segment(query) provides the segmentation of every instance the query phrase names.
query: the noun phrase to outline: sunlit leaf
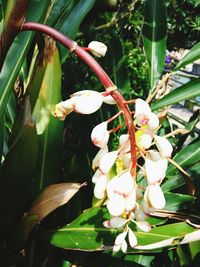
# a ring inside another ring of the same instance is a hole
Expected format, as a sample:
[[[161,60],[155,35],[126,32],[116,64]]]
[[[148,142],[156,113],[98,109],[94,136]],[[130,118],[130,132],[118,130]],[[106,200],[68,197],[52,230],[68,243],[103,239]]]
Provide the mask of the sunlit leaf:
[[[164,64],[166,52],[166,27],[167,23],[166,18],[166,10],[165,1],[155,0],[147,0],[145,5],[144,24],[143,28],[142,35],[144,46],[145,51],[149,67],[149,76],[151,88],[155,86],[156,81],[159,80],[164,68]]]
[[[51,113],[57,103],[61,101],[61,75],[62,75],[59,55],[58,50],[53,46],[49,51],[49,57],[51,58],[47,65],[46,70],[37,101],[34,109],[33,116],[36,123],[37,132],[39,136],[40,144],[41,148],[40,153],[40,157],[38,169],[37,180],[39,183],[37,191],[52,183],[55,183],[57,178],[62,148],[62,140],[63,122],[53,117],[52,113]]]
[[[182,68],[188,64],[189,64],[200,58],[200,42],[198,43],[190,49],[190,50],[179,62],[174,69],[174,70],[178,70],[178,69]]]
[[[104,228],[102,224],[104,220],[108,219],[108,213],[106,208],[93,208],[88,210],[83,213],[76,219],[72,223],[65,226],[61,228],[56,230],[48,231],[45,236],[49,241],[52,245],[66,249],[83,250],[91,251],[98,250],[107,250],[112,249],[113,243],[115,238],[119,231],[115,229]],[[184,223],[178,223],[161,226],[154,228],[149,232],[134,232],[138,240],[138,244],[135,249],[127,248],[129,253],[138,251],[143,250],[161,249],[167,246],[173,247],[178,244],[187,233],[191,233],[195,231],[195,228],[194,228],[183,222]]]
[[[157,109],[177,103],[178,103],[184,100],[188,100],[200,95],[200,85],[199,87],[200,82],[200,78],[197,78],[175,89],[158,101],[152,104],[151,108],[153,109],[151,110],[157,110]]]

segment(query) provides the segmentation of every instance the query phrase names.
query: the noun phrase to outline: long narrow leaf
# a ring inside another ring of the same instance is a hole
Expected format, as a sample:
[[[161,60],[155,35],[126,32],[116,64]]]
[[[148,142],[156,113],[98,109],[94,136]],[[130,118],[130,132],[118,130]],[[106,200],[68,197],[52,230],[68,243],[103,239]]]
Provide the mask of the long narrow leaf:
[[[174,69],[174,70],[178,70],[178,69],[182,68],[188,64],[189,64],[200,58],[200,42],[198,43],[190,49],[190,50],[179,62]]]
[[[160,77],[163,71],[166,52],[166,27],[167,23],[166,18],[166,8],[165,1],[155,0],[146,0],[144,20],[144,24],[142,34],[143,42],[146,55],[149,66],[149,76],[151,88],[153,88],[156,82]]]
[[[0,76],[0,118],[2,117],[3,113],[8,102],[16,79],[25,58],[27,54],[34,35],[33,31],[28,33],[20,33],[15,40],[12,45],[8,53],[1,71]],[[43,21],[46,11],[51,0],[43,1],[32,0],[30,4],[27,16],[27,20],[34,21],[38,22]]]
[[[164,97],[152,105],[152,110],[156,110],[160,108],[180,102],[184,100],[192,99],[193,98],[199,95],[200,95],[200,78],[197,78],[183,85],[172,91]]]

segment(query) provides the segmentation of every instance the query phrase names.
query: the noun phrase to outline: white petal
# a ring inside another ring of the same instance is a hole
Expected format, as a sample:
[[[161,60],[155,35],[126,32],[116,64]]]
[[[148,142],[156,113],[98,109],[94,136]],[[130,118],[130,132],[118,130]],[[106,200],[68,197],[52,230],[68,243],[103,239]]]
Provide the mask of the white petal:
[[[149,232],[151,230],[151,226],[148,222],[144,221],[134,221],[138,228],[143,231],[145,232]]]
[[[143,133],[139,138],[139,140],[137,140],[137,145],[142,148],[147,149],[151,146],[153,138],[152,134],[148,133]]]
[[[112,216],[117,217],[122,215],[125,210],[125,201],[123,197],[119,195],[114,195],[109,199],[108,199],[107,203],[107,207],[109,212],[111,215]]]
[[[95,56],[100,57],[105,56],[105,55],[107,51],[107,46],[101,42],[95,41],[91,41],[93,42],[90,42],[88,46],[91,50],[91,51]]]
[[[112,179],[114,183],[114,189],[116,193],[120,195],[127,196],[134,190],[135,186],[135,184],[132,175],[131,176],[130,171],[126,171],[124,172],[118,176]]]
[[[125,240],[127,233],[127,231],[126,231],[122,233],[121,233],[116,237],[115,241],[115,245],[121,245],[124,240]]]
[[[145,160],[145,167],[148,183],[149,184],[153,184],[161,182],[164,178],[166,173],[166,167],[165,169],[166,163],[166,159],[162,159],[156,162],[153,161],[147,158]]]
[[[136,99],[135,104],[135,113],[136,123],[140,126],[147,124],[149,120],[151,114],[151,110],[148,104],[148,103],[141,99]]]
[[[130,246],[133,248],[137,245],[137,239],[133,231],[129,228],[128,233],[128,238]]]
[[[149,185],[147,191],[148,189],[148,198],[150,202],[152,207],[156,209],[163,209],[166,203],[164,195],[162,190],[160,186],[156,184],[154,185]]]
[[[122,161],[123,165],[124,170],[125,169],[128,169],[131,165],[132,162],[131,157],[131,153],[121,153],[119,157]]]
[[[62,101],[55,106],[55,110],[53,111],[53,115],[61,120],[64,120],[66,116],[72,112],[73,112],[74,108],[74,103],[72,99],[67,99],[66,101]]]
[[[108,180],[106,176],[101,176],[101,178],[96,182],[94,190],[94,196],[98,199],[103,199],[105,195],[106,188],[107,186]]]
[[[125,198],[126,204],[126,211],[132,211],[136,206],[136,191],[135,189],[128,195],[129,196]]]
[[[113,105],[116,104],[116,103],[112,96],[110,95],[106,96],[103,96],[103,102],[107,104]]]
[[[96,112],[101,106],[103,102],[103,96],[99,92],[88,90],[85,90],[74,93],[72,96],[72,98],[74,102],[74,110],[79,113],[84,114],[90,114]]]
[[[103,174],[102,173],[99,169],[97,169],[92,178],[92,182],[95,183],[100,179],[101,179],[102,176],[106,176]]]
[[[159,120],[157,115],[153,113],[151,113],[148,123],[148,126],[149,130],[153,130],[152,131],[156,129],[157,127],[158,129],[159,124]]]
[[[113,218],[107,221],[104,221],[103,224],[106,228],[122,228],[127,222],[127,220],[123,218],[119,217],[113,217]]]
[[[114,245],[113,248],[113,252],[118,252],[120,250],[121,246],[122,245]]]
[[[108,173],[115,162],[117,158],[118,154],[118,151],[114,151],[110,152],[104,155],[103,156],[100,161],[99,163],[99,167],[102,173],[106,174]]]
[[[92,168],[93,170],[99,167],[99,163],[101,159],[103,156],[104,155],[108,153],[108,146],[105,146],[99,150],[92,162]]]
[[[181,240],[180,244],[184,244],[189,243],[200,240],[200,230],[198,230],[191,233],[187,234],[186,234],[182,241]]]
[[[156,136],[155,134],[154,138],[156,145],[159,151],[163,157],[170,157],[172,153],[173,149],[173,148],[170,142],[164,137]]]
[[[106,146],[107,146],[107,145],[109,138],[109,130],[108,132],[107,127],[108,123],[107,122],[103,122],[99,124],[93,128],[91,135],[91,139],[94,145],[98,146],[98,147],[102,148]]]
[[[126,253],[127,249],[127,244],[126,240],[124,240],[121,245],[121,249],[123,253]]]

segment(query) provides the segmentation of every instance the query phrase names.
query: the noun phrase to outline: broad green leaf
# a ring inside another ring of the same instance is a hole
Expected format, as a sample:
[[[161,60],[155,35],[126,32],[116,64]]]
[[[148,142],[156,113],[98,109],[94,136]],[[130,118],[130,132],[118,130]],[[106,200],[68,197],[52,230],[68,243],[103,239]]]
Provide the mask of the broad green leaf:
[[[185,100],[191,99],[199,95],[200,95],[200,78],[197,78],[175,89],[158,101],[157,101],[151,105],[152,110],[156,110],[160,108],[174,104],[182,101]]]
[[[183,168],[184,168],[195,163],[200,161],[200,142],[198,139],[193,142],[185,147],[179,152],[174,156],[173,160],[177,163]],[[175,166],[171,164],[170,164],[167,170],[167,176],[171,175],[173,172],[177,170]]]
[[[49,53],[51,53],[51,59],[47,65],[45,74],[37,101],[34,110],[33,117],[36,123],[37,132],[39,136],[41,150],[40,151],[40,155],[38,167],[37,181],[39,182],[39,188],[40,190],[46,186],[56,181],[58,173],[60,160],[62,149],[62,140],[63,122],[59,121],[58,119],[53,117],[51,113],[57,103],[61,101],[61,74],[62,76],[59,54],[57,49],[53,46]]]
[[[198,43],[190,49],[190,50],[179,62],[174,69],[174,70],[178,70],[178,69],[182,68],[188,64],[189,64],[200,58],[200,42]]]
[[[130,97],[130,91],[131,91],[129,78],[128,77],[126,67],[126,60],[125,56],[123,52],[123,49],[120,38],[115,34],[113,32],[111,40],[108,46],[113,48],[108,51],[106,58],[108,67],[108,71],[112,79],[122,95],[126,95],[126,97]]]
[[[19,33],[12,45],[7,55],[0,74],[0,118],[2,117],[3,113],[8,102],[15,82],[18,75],[21,67],[30,47],[32,41],[34,36],[34,32],[22,32],[24,33]],[[27,16],[27,20],[30,21],[42,22],[48,7],[50,0],[42,1],[32,0],[30,3]]]
[[[34,226],[42,221],[46,216],[57,208],[67,203],[79,190],[82,186],[81,184],[75,183],[61,183],[59,184],[54,184],[47,187],[39,196],[33,204],[31,208],[27,214],[26,215],[22,222],[25,233],[25,237],[27,237]]]
[[[165,1],[155,0],[146,0],[144,18],[144,22],[142,34],[145,52],[147,59],[149,67],[149,76],[151,89],[153,89],[157,80],[159,80],[164,68],[164,64],[166,52],[166,27],[167,23],[166,18],[166,5]]]
[[[18,116],[17,120],[20,120],[21,124],[21,128],[15,128],[13,134],[16,137],[12,144],[12,145],[4,160],[1,172],[1,181],[0,194],[1,198],[0,205],[0,213],[5,215],[1,217],[0,226],[4,225],[6,231],[11,225],[14,232],[17,223],[26,209],[30,202],[31,198],[30,192],[34,174],[35,174],[37,159],[38,161],[38,138],[35,126],[31,118],[30,103],[27,96],[24,106],[24,110],[21,111],[24,116]],[[10,227],[9,231],[12,232]]]
[[[110,229],[103,227],[102,222],[109,218],[109,216],[106,208],[99,208],[95,207],[84,212],[76,219],[72,223],[65,226],[59,229],[46,232],[45,237],[52,245],[66,249],[83,250],[89,251],[98,250],[107,250],[112,249],[113,243],[115,238],[119,231],[115,229]],[[195,231],[195,229],[186,223],[175,223],[154,228],[149,232],[140,232],[142,231],[135,232],[138,240],[138,244],[135,249],[127,248],[129,253],[133,252],[135,253],[141,250],[146,250],[159,249],[163,247],[177,245],[187,233],[191,233]]]
[[[195,201],[195,197],[188,195],[180,194],[176,193],[166,192],[165,195],[166,201],[166,205],[164,209],[166,210],[173,211],[178,211],[184,208],[188,205]]]
[[[63,16],[62,21],[61,19],[58,25],[56,25],[56,29],[60,31],[64,34],[68,36],[73,39],[75,38],[78,31],[81,23],[84,18],[91,9],[93,6],[95,2],[95,0],[86,0],[88,1],[83,0],[79,0],[71,11],[69,15],[67,12],[66,16]],[[68,52],[68,50],[64,47],[60,45],[59,44],[59,49],[61,56],[61,63],[63,63],[66,59]]]

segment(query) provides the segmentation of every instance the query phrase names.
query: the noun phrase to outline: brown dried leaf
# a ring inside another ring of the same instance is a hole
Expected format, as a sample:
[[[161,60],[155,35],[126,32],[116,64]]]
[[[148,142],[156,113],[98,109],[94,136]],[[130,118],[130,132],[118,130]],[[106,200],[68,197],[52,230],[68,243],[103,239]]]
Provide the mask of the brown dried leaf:
[[[86,183],[82,184],[76,183],[60,183],[58,184],[54,184],[47,187],[39,196],[33,204],[30,210],[23,219],[22,226],[24,230],[25,238],[26,239],[33,227],[40,222],[49,214],[57,208],[65,204],[78,192],[81,187],[86,185]]]

